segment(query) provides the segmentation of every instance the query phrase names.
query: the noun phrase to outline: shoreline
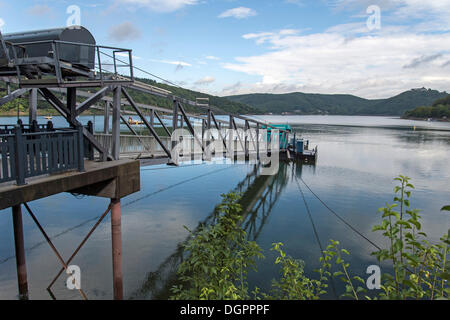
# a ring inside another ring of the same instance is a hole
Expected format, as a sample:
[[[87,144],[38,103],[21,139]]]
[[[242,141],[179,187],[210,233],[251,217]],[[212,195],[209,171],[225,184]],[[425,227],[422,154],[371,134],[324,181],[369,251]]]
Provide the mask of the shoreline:
[[[432,122],[439,122],[446,123],[450,122],[450,119],[443,119],[429,118],[425,118],[407,117],[402,117],[399,119],[406,120],[413,120],[417,121]],[[430,119],[432,120],[427,120]]]

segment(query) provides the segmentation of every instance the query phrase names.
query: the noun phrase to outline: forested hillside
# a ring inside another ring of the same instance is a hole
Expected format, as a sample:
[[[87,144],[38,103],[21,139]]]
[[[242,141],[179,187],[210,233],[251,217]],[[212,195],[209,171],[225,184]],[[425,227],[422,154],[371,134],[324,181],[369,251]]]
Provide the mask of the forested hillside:
[[[423,89],[413,89],[388,99],[370,100],[351,95],[335,95],[296,93],[282,94],[253,94],[233,96],[227,97],[228,99],[250,105],[265,113],[270,113],[279,114],[283,113],[306,114],[328,114],[351,115],[394,115],[398,116],[403,115],[405,111],[423,105],[429,105],[437,99],[442,98],[448,95],[446,92],[441,92],[434,90],[422,88]]]

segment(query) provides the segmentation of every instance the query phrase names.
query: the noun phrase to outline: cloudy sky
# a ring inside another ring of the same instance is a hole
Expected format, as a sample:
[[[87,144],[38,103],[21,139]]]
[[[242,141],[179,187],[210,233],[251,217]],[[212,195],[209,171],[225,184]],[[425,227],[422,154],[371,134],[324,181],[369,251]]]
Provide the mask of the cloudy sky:
[[[226,95],[259,92],[282,93],[297,91],[315,93],[347,93],[369,98],[385,98],[420,86],[450,92],[450,0],[223,0],[26,0],[14,1],[0,0],[0,27],[3,33],[64,26],[70,16],[66,9],[73,4],[81,9],[81,23],[93,33],[99,44],[131,48],[137,66],[185,87],[219,95]]]

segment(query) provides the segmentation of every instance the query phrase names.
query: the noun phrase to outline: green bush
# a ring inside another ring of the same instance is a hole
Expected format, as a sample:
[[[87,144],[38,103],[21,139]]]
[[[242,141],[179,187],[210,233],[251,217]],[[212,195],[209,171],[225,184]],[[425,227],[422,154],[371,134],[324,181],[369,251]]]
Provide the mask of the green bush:
[[[183,249],[190,256],[180,264],[178,272],[182,284],[172,288],[172,299],[193,300],[231,300],[249,299],[248,288],[246,276],[250,268],[255,268],[257,258],[263,258],[260,247],[254,242],[247,240],[246,234],[239,224],[242,218],[240,214],[242,209],[238,202],[240,196],[230,193],[222,196],[224,200],[218,209],[218,221],[215,225],[204,227],[194,234],[189,230],[192,236]]]
[[[239,300],[252,299],[303,300],[318,300],[326,291],[331,277],[340,279],[345,285],[345,293],[341,296],[358,300],[362,298],[371,299],[366,293],[365,282],[361,277],[351,275],[349,263],[343,257],[351,255],[347,250],[339,248],[340,242],[331,240],[320,259],[321,267],[316,271],[318,275],[317,280],[304,275],[304,262],[289,256],[282,249],[283,243],[274,243],[272,249],[279,254],[274,263],[280,266],[281,279],[272,281],[272,289],[270,293],[263,293],[259,288],[255,288],[250,295],[246,276],[250,268],[255,270],[256,259],[263,258],[262,250],[257,244],[246,239],[246,234],[240,226],[241,218],[241,208],[238,195],[231,193],[223,196],[223,201],[219,208],[219,220],[215,225],[204,227],[194,234],[190,230],[191,236],[184,249],[188,257],[179,267],[178,274],[182,284],[172,287],[173,299],[197,300],[202,299],[228,299]],[[381,224],[373,227],[372,232],[380,232],[388,240],[389,246],[372,253],[381,262],[389,263],[393,270],[393,274],[383,273],[381,279],[381,288],[373,299],[448,299],[450,292],[447,282],[450,278],[449,241],[449,234],[443,236],[438,243],[432,244],[427,240],[427,236],[422,230],[420,210],[410,208],[410,198],[414,187],[410,182],[410,177],[400,176],[394,180],[399,182],[394,189],[394,204],[388,204],[379,210],[382,214]],[[338,267],[338,272],[330,273],[332,267]],[[446,206],[441,209],[450,211],[450,206]]]

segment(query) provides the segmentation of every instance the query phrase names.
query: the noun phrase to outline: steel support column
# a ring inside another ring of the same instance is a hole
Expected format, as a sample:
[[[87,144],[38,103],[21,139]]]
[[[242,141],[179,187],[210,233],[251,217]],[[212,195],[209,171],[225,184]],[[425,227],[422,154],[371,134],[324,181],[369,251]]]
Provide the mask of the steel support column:
[[[29,124],[33,124],[31,123],[35,120],[37,120],[37,89],[31,89],[29,95]]]
[[[112,126],[112,155],[115,161],[120,159],[120,125],[121,117],[120,119],[121,99],[121,86],[119,86],[114,89],[114,95],[113,108],[112,115],[113,113]]]
[[[76,93],[77,89],[75,88],[68,88],[67,91],[67,109],[69,110],[70,114],[69,116],[71,124],[72,123],[74,123],[77,117],[77,109],[76,111],[77,105],[76,106],[77,100],[77,95]]]
[[[28,300],[28,291],[27,274],[25,254],[23,226],[21,205],[17,205],[12,208],[14,233],[15,249],[17,272],[18,281],[19,297],[20,300]]]
[[[123,287],[122,264],[122,246],[121,223],[121,204],[120,199],[111,199],[111,223],[112,245],[113,276],[113,284],[114,300],[123,300]]]

